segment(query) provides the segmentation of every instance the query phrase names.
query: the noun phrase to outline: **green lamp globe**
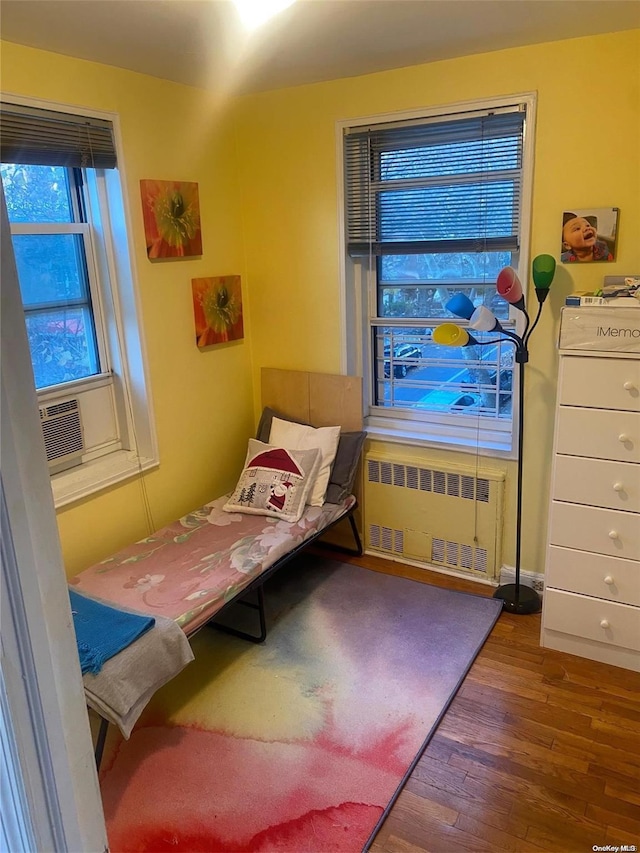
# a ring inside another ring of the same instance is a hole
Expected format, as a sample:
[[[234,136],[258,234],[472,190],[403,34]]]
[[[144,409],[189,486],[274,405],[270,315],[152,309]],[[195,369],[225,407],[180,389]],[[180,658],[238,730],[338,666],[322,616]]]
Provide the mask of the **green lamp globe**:
[[[535,257],[532,264],[532,275],[534,284],[537,289],[548,289],[552,282],[555,274],[556,262],[553,256],[547,254],[543,254]]]

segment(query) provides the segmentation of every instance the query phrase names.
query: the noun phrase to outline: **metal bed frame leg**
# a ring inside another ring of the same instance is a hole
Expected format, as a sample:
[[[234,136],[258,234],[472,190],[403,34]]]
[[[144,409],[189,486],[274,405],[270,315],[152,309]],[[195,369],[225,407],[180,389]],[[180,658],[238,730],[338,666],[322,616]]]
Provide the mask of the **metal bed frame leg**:
[[[251,586],[245,590],[245,594],[251,591],[255,591],[257,595],[257,604],[242,598],[228,603],[242,605],[258,611],[260,628],[260,633],[256,635],[211,620],[206,624],[222,632],[259,644],[264,642],[267,636],[267,630],[264,600],[263,584],[280,566],[291,559],[311,543],[306,540],[284,558],[277,562],[266,572],[259,585]],[[346,517],[349,522],[355,543],[355,548],[327,543],[321,543],[326,547],[341,552],[359,556],[363,555],[363,546],[353,515],[356,505]],[[336,524],[344,520],[343,516],[331,525]],[[312,537],[312,541],[318,537]]]
[[[264,642],[267,636],[266,616],[265,614],[263,586],[261,585],[256,589],[257,597],[257,603],[250,602],[245,600],[240,600],[234,603],[258,611],[260,628],[260,632],[257,636],[241,630],[225,625],[211,621],[209,624],[214,628],[221,631],[241,638],[257,644]]]
[[[349,522],[356,546],[355,548],[329,542],[321,541],[320,545],[324,548],[356,556],[362,556],[364,551],[361,539],[354,518],[353,511],[346,518]],[[339,521],[343,521],[345,519],[339,519]]]
[[[359,556],[362,556],[363,552],[363,548],[360,536],[352,513],[348,517],[351,528],[356,544],[356,549],[354,553]]]
[[[101,717],[100,727],[95,748],[95,755],[96,769],[99,770],[103,754],[109,723],[109,721]]]

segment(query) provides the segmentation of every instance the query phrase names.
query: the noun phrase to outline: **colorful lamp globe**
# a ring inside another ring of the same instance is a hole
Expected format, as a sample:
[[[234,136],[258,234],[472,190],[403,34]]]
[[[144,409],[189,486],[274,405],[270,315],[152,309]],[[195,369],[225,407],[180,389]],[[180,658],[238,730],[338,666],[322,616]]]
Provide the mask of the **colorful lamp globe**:
[[[508,302],[521,310],[524,310],[524,299],[521,282],[514,268],[507,266],[500,271],[497,278],[496,287],[499,294]]]
[[[447,346],[456,347],[462,347],[477,343],[477,342],[464,328],[452,323],[444,323],[434,329],[432,339],[435,343]]]
[[[536,296],[541,305],[547,296],[555,274],[556,262],[552,255],[543,254],[535,257],[532,264],[532,276],[535,288]]]
[[[475,307],[472,301],[463,293],[457,293],[450,299],[448,301],[445,306],[447,310],[459,317],[469,320],[474,313]]]
[[[482,305],[475,309],[469,320],[469,326],[475,330],[487,332],[498,331],[502,331],[502,327],[492,311],[485,306]]]

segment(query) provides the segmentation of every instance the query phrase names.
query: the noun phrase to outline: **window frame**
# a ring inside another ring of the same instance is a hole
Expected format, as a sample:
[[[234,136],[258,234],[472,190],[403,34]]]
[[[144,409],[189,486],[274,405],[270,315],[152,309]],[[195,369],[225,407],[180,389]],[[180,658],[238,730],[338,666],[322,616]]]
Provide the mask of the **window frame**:
[[[38,222],[28,223],[10,223],[10,232],[12,236],[21,235],[44,235],[67,234],[80,236],[83,245],[87,279],[87,300],[74,302],[74,307],[84,307],[91,311],[93,323],[92,330],[94,334],[99,370],[94,374],[75,380],[58,384],[60,389],[68,387],[71,382],[90,381],[94,378],[110,374],[110,354],[106,344],[102,305],[103,301],[97,270],[91,224],[87,222],[76,221],[67,223],[42,223]],[[61,308],[70,303],[54,302],[45,305],[42,303],[34,307],[23,306],[25,315],[36,314],[47,308],[53,310],[57,307]],[[52,384],[35,389],[39,395],[52,392],[56,386]]]
[[[135,273],[131,218],[126,190],[127,183],[119,117],[117,113],[14,95],[3,91],[0,95],[2,101],[26,107],[105,120],[111,123],[118,166],[113,169],[82,169],[82,196],[87,223],[56,223],[66,229],[83,225],[87,267],[102,372],[96,375],[37,390],[38,404],[43,405],[70,397],[80,398],[90,406],[91,418],[102,417],[102,403],[98,406],[90,400],[108,400],[117,425],[117,436],[84,453],[80,465],[51,475],[51,484],[56,508],[69,505],[159,465],[158,447],[141,316],[141,307]],[[30,223],[15,223],[10,229],[21,230],[22,226],[33,227]],[[52,233],[54,226],[43,222],[45,233]],[[73,204],[77,213],[78,200],[74,197]]]
[[[377,277],[375,256],[349,257],[347,249],[344,133],[346,129],[402,121],[446,120],[446,116],[468,112],[489,111],[522,104],[526,111],[523,134],[521,211],[517,271],[526,288],[529,267],[536,110],[536,92],[527,92],[512,95],[393,113],[366,116],[338,121],[336,125],[336,140],[338,171],[339,235],[341,287],[342,370],[364,376],[364,423],[371,438],[394,442],[432,446],[507,458],[517,458],[518,406],[513,407],[512,420],[501,422],[476,415],[437,414],[423,409],[418,415],[415,410],[387,410],[373,406],[375,374],[371,341],[372,324],[393,326],[377,314]],[[524,315],[511,307],[510,319],[516,332],[521,333],[524,327]],[[392,318],[405,326],[424,326],[423,318]],[[513,369],[512,398],[517,399],[519,378],[518,371]],[[451,322],[459,322],[452,315]]]

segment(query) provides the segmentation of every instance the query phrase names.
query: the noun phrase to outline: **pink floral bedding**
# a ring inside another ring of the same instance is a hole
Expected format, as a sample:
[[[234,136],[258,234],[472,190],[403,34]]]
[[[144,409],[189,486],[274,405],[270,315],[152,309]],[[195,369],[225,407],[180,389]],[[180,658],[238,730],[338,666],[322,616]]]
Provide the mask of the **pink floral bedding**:
[[[223,496],[78,574],[69,583],[79,590],[107,602],[150,614],[172,618],[188,635],[200,627],[262,572],[271,566],[280,558],[348,512],[356,501],[351,495],[339,505],[326,504],[322,507],[307,507],[299,522],[292,523],[262,516],[225,512],[221,509],[228,497]]]

